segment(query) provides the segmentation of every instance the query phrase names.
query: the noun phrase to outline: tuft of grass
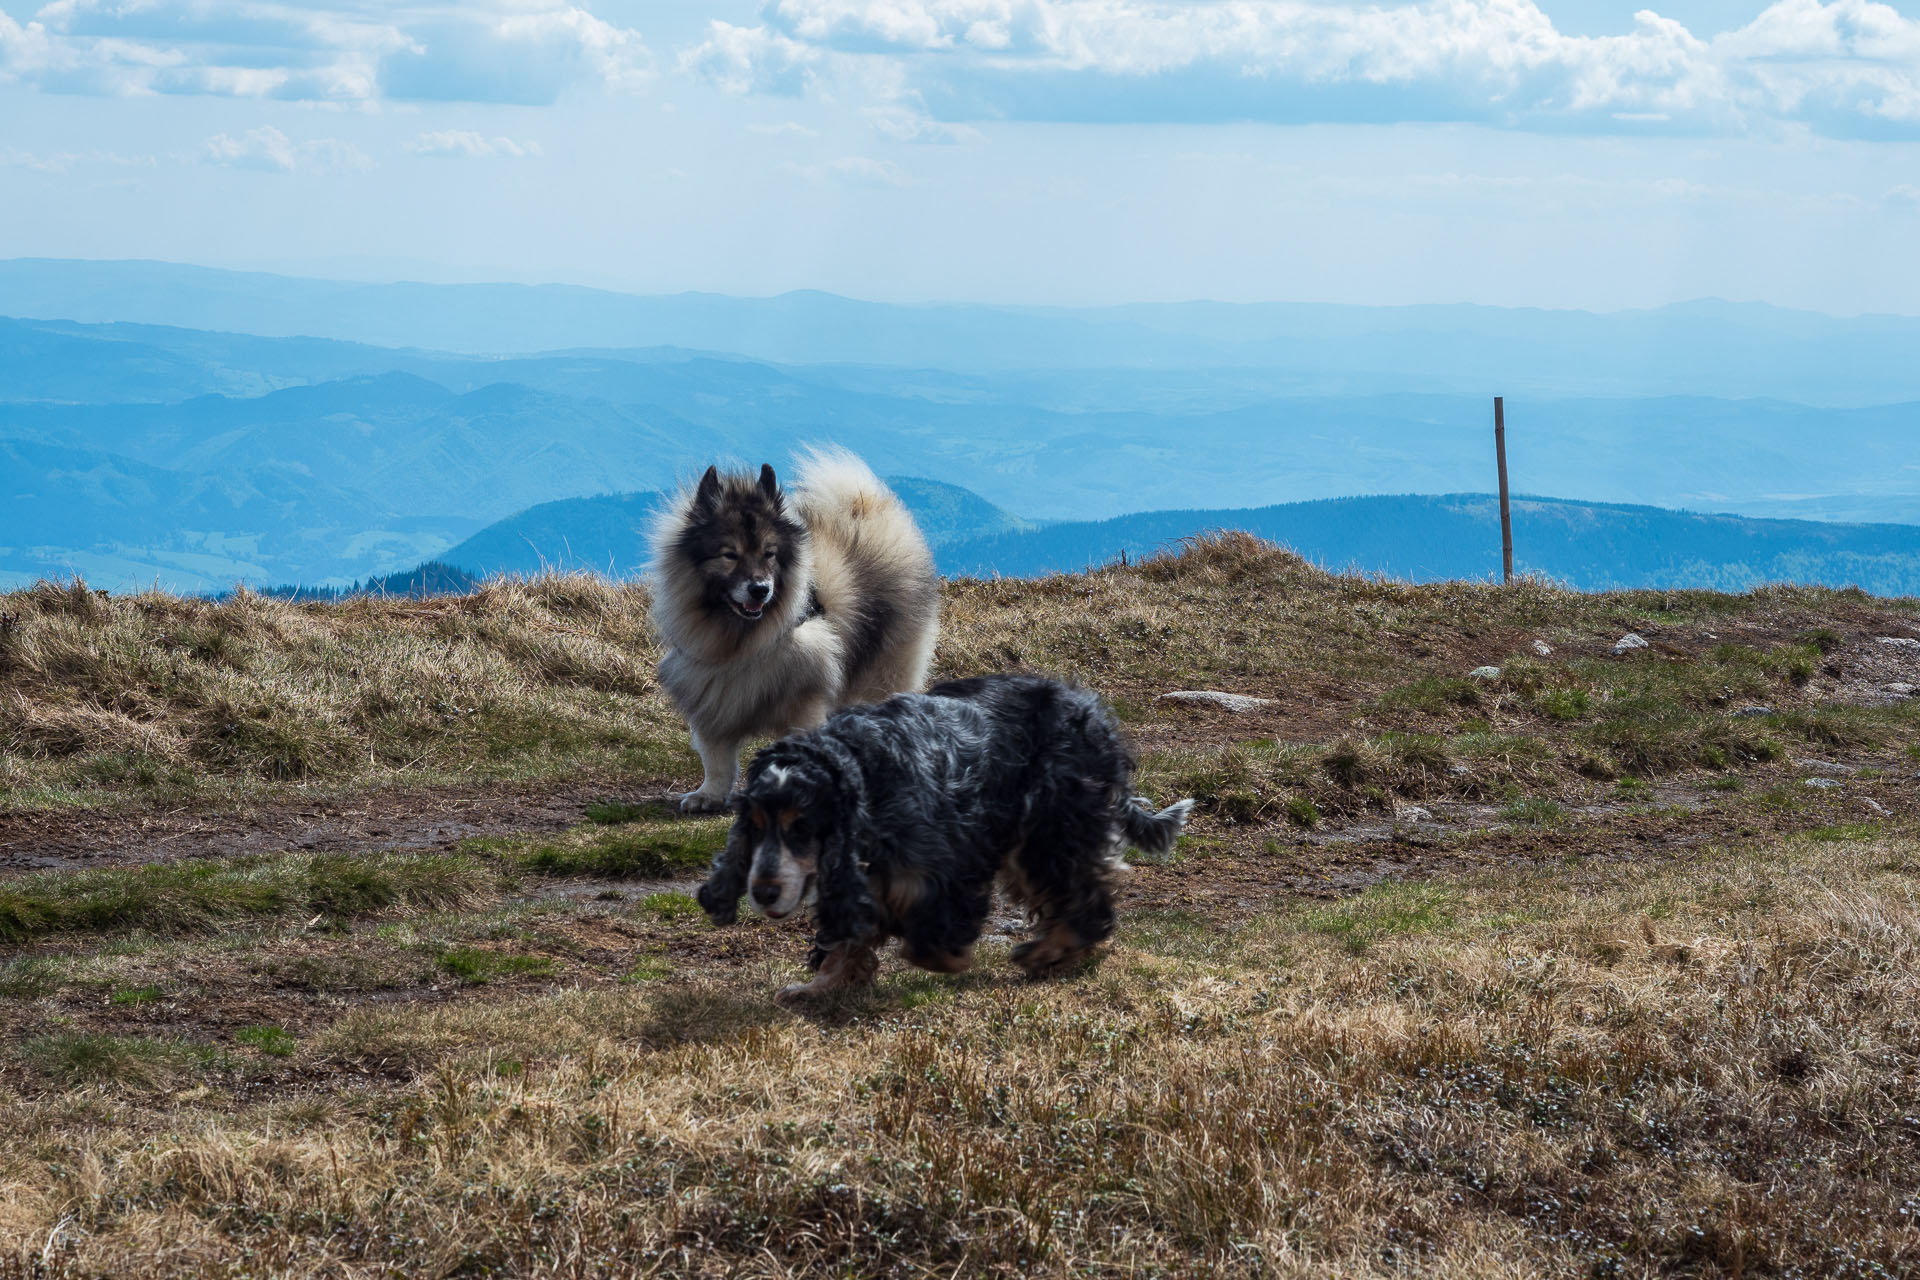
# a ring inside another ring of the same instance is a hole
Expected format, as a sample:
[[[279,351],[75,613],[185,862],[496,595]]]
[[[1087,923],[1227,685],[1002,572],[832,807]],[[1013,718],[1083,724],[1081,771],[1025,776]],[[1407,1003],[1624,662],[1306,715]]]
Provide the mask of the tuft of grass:
[[[705,914],[692,896],[681,892],[665,891],[648,894],[639,904],[642,909],[663,920],[675,920],[696,918]]]
[[[295,1051],[297,1043],[294,1036],[281,1027],[263,1024],[243,1027],[235,1031],[233,1037],[236,1042],[255,1048],[269,1057],[290,1057]]]
[[[108,1084],[137,1089],[155,1089],[206,1057],[205,1052],[178,1040],[105,1034],[57,1032],[31,1037],[21,1045],[21,1055],[58,1086],[69,1087],[91,1084]]]
[[[673,972],[673,966],[662,956],[643,956],[636,960],[620,980],[625,983],[642,983],[656,981],[669,977]]]
[[[54,993],[61,988],[65,970],[59,961],[48,957],[19,957],[0,964],[0,998],[23,1000],[37,999]]]
[[[1823,655],[1832,653],[1844,645],[1844,638],[1831,627],[1821,626],[1802,633],[1795,637],[1795,643],[1812,649]]]
[[[1652,785],[1643,779],[1627,776],[1616,780],[1614,789],[1616,794],[1620,799],[1628,801],[1643,801],[1650,798],[1655,793]]]
[[[1505,821],[1528,825],[1556,825],[1565,821],[1568,815],[1566,809],[1556,801],[1542,797],[1524,797],[1511,800],[1500,809],[1499,816]]]
[[[158,1002],[162,997],[162,991],[157,985],[140,985],[142,986],[115,988],[110,994],[110,1003],[116,1006],[135,1006]]]
[[[724,817],[695,820],[678,819],[664,820],[656,816],[626,820],[619,830],[575,832],[554,842],[541,844],[518,855],[519,866],[542,876],[577,876],[611,878],[656,878],[708,866],[714,854],[724,846],[730,821]]]
[[[1477,682],[1464,677],[1428,675],[1389,690],[1379,700],[1379,705],[1386,709],[1409,710],[1429,715],[1440,715],[1460,709],[1480,706],[1484,692]]]
[[[1554,721],[1567,722],[1582,719],[1591,712],[1591,699],[1587,690],[1579,688],[1554,688],[1542,692],[1535,701],[1535,706],[1541,714]]]
[[[550,976],[555,970],[555,960],[550,957],[497,951],[478,947],[465,946],[446,949],[438,956],[437,963],[441,970],[467,984],[480,985],[501,977],[524,976]]]
[[[1312,800],[1304,796],[1294,796],[1287,801],[1284,807],[1288,820],[1297,826],[1307,829],[1312,829],[1318,826],[1321,820],[1321,813]]]

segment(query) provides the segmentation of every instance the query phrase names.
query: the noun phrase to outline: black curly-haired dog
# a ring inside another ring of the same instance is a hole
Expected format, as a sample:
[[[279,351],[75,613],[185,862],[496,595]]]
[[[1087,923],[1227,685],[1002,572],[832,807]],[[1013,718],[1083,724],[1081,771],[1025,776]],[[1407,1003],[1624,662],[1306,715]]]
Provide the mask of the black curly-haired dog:
[[[940,973],[970,968],[996,879],[1028,910],[1035,935],[1015,948],[1011,958],[1032,977],[1064,966],[1110,935],[1115,924],[1109,882],[1127,845],[1158,855],[1169,850],[1184,827],[1190,799],[1155,812],[1133,791],[1134,761],[1107,709],[1089,692],[1036,676],[998,675],[946,682],[928,691],[841,711],[816,730],[791,735],[761,750],[749,767],[745,789],[732,797],[736,820],[697,900],[716,924],[733,923],[743,891],[769,919],[788,917],[815,893],[814,981],[784,988],[781,999],[812,997],[871,981],[878,967],[876,948],[897,935],[908,963]]]

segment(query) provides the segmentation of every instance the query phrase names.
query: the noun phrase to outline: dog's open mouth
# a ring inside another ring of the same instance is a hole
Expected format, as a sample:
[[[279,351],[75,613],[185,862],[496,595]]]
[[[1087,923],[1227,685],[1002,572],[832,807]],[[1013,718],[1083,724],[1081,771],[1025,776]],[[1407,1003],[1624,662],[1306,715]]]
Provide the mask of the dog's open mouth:
[[[764,614],[766,602],[754,603],[745,603],[735,600],[730,602],[735,612],[743,618],[750,621],[759,620]]]

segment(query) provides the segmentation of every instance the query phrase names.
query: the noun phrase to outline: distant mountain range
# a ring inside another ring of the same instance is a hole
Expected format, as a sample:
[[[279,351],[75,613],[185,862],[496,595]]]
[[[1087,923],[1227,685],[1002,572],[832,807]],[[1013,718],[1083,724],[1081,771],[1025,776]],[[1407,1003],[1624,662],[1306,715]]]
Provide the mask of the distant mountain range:
[[[675,346],[781,363],[839,363],[1003,375],[1037,371],[1206,371],[1216,377],[1182,381],[1216,386],[1224,369],[1265,396],[1431,391],[1478,394],[1776,397],[1811,404],[1856,405],[1920,399],[1920,318],[1892,316],[1838,318],[1765,306],[1707,300],[1643,311],[1607,313],[1453,305],[1370,307],[1291,303],[1168,303],[1078,309],[960,305],[900,306],[803,291],[762,299],[700,294],[642,296],[560,285],[365,283],[304,279],[145,261],[0,260],[0,315],[92,322],[119,322],[476,353]]]
[[[1257,509],[1163,511],[1042,527],[1020,521],[959,488],[902,476],[890,481],[927,531],[942,573],[951,577],[1036,576],[1095,568],[1125,557],[1136,561],[1212,531],[1241,530],[1281,543],[1322,566],[1415,581],[1489,578],[1499,573],[1500,537],[1497,496],[1483,494],[1378,496],[1287,504]],[[1512,501],[1517,570],[1583,590],[1662,587],[1742,591],[1776,581],[1857,587],[1882,595],[1920,595],[1920,527],[1756,519],[1522,496]],[[388,594],[431,594],[466,590],[489,575],[584,570],[619,578],[637,576],[646,561],[646,531],[661,495],[641,492],[544,504],[484,529],[426,565],[367,584],[367,589]]]
[[[1582,511],[1618,504],[1894,525],[1920,524],[1920,319],[1826,317],[1718,302],[1607,316],[1470,307],[1160,306],[1088,309],[882,306],[811,294],[771,299],[661,298],[514,286],[357,285],[146,264],[0,261],[0,308],[39,316],[0,323],[0,586],[76,571],[102,586],[219,590],[239,582],[337,586],[402,574],[433,559],[526,571],[545,563],[628,569],[645,500],[718,460],[786,466],[798,444],[841,443],[900,481],[951,566],[1025,573],[1144,547],[1196,513],[1259,520],[1313,498],[1482,492],[1491,482],[1490,392],[1505,393],[1515,485],[1576,500]],[[1426,573],[1425,542],[1378,542],[1364,518],[1304,509],[1276,535],[1340,562]],[[1697,523],[1668,526],[1671,572],[1780,575],[1797,562],[1752,557]],[[1427,539],[1442,516],[1393,510],[1380,527]],[[488,355],[508,345],[572,348]],[[1590,564],[1566,574],[1600,582]]]

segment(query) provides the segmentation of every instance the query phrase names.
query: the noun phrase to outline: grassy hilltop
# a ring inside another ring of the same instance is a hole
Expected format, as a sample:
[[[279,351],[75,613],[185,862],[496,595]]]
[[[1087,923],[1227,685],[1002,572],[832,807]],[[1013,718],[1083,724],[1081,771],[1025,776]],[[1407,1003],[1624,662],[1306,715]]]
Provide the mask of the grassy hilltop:
[[[662,801],[699,776],[682,727],[656,688],[642,591],[575,576],[496,582],[465,598],[296,605],[245,594],[220,603],[47,585],[0,597],[0,1275],[320,1274],[1881,1276],[1920,1269],[1920,786],[1920,699],[1920,603],[1831,590],[1574,594],[1539,585],[1401,584],[1323,573],[1255,539],[1230,535],[1135,565],[1035,581],[949,582],[939,673],[1031,667],[1074,677],[1105,693],[1137,742],[1150,795],[1198,797],[1195,827],[1172,859],[1126,877],[1120,935],[1088,971],[1041,985],[1018,980],[994,931],[973,974],[935,978],[888,960],[875,991],[806,1018],[771,1003],[806,951],[798,926],[708,927],[688,897],[725,828],[670,816]],[[1268,699],[1245,713],[1157,696],[1201,688]]]

